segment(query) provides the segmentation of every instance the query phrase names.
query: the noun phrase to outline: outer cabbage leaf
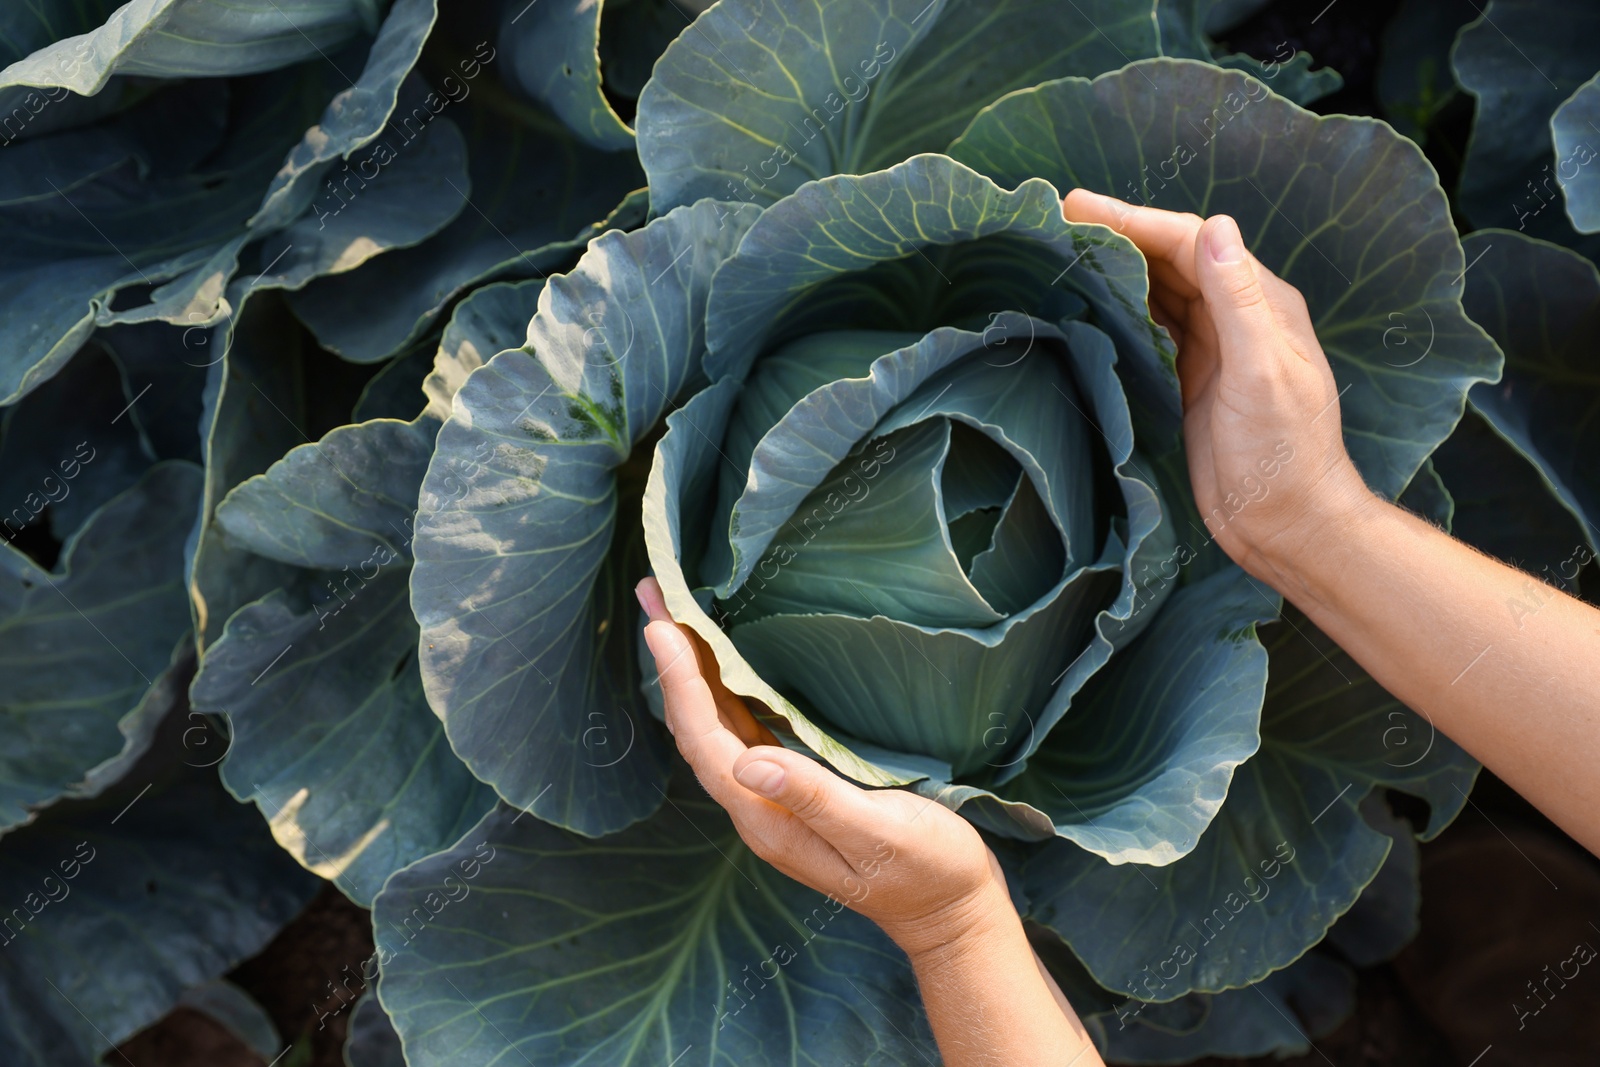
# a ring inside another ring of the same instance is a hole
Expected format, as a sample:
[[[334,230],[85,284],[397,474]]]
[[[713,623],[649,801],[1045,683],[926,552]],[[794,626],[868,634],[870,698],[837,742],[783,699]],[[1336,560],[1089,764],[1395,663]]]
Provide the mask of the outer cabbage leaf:
[[[296,0],[287,11],[274,0],[131,0],[112,11],[102,24],[73,26],[83,32],[51,42],[0,71],[0,90],[16,86],[63,87],[83,97],[99,93],[113,75],[143,75],[164,78],[202,78],[256,73],[280,68],[325,54],[360,33],[377,30],[379,0]],[[86,21],[98,15],[95,4],[72,5]]]
[[[633,153],[601,152],[583,143],[558,119],[518,97],[509,63],[488,40],[465,43],[489,11],[463,6],[447,10],[431,37],[441,55],[454,60],[439,79],[440,90],[394,120],[407,129],[446,117],[465,134],[468,180],[451,179],[466,206],[447,227],[420,245],[372,260],[363,269],[316,281],[291,297],[292,307],[324,346],[357,363],[384,360],[431,329],[454,298],[481,281],[499,277],[541,276],[607,228],[634,226],[644,215],[643,177]],[[538,27],[525,18],[507,26],[498,43],[515,57]],[[526,5],[506,3],[497,6],[513,14]]]
[[[153,458],[133,413],[133,401],[122,368],[99,344],[87,346],[64,370],[20,402],[6,409],[0,424],[0,500],[15,502],[9,513],[0,516],[0,536],[11,542],[32,522],[44,523],[55,540],[64,542],[100,506],[138,480]]]
[[[1567,216],[1576,230],[1587,235],[1600,232],[1600,168],[1594,165],[1600,156],[1600,72],[1577,89],[1556,111],[1550,120],[1557,165],[1556,176],[1565,194]]]
[[[418,631],[408,598],[413,514],[439,422],[426,412],[412,422],[378,419],[336,428],[318,441],[299,445],[266,471],[234,488],[217,508],[216,521],[233,545],[297,568],[294,581],[237,611],[207,654],[190,692],[196,709],[228,713],[233,739],[221,771],[229,791],[261,808],[279,841],[306,867],[334,881],[351,899],[366,905],[392,871],[449,845],[494,805],[494,791],[477,781],[449,748],[442,724],[425,703],[417,657]],[[481,290],[459,305],[436,358],[446,371],[458,371],[465,356],[514,331],[520,339],[538,291],[537,284]],[[419,367],[413,371],[413,410],[422,406]]]
[[[326,57],[293,69],[216,84],[193,83],[168,89],[104,125],[34,139],[14,148],[33,187],[15,190],[5,213],[19,231],[0,270],[15,276],[6,313],[19,318],[13,368],[0,378],[0,391],[19,395],[47,376],[82,343],[92,325],[160,320],[205,327],[225,318],[257,287],[298,287],[317,274],[349,270],[385,249],[410,245],[438,231],[462,208],[466,180],[460,133],[447,121],[419,131],[386,127],[401,81],[414,62],[433,17],[433,0],[401,0],[369,49],[360,82],[349,82]],[[326,183],[335,208],[291,226],[316,195],[315,185],[341,156],[353,157],[382,133],[386,139],[353,161],[372,182],[352,173],[341,177],[344,193],[360,190],[349,205]],[[253,241],[287,228],[256,260],[246,251]],[[149,290],[146,300],[112,302],[118,292],[139,285]],[[259,266],[256,277],[228,288],[240,263]],[[229,96],[246,121],[222,128]]]
[[[1215,0],[1158,0],[1157,15],[1161,33],[1161,53],[1167,56],[1205,61],[1229,69],[1238,69],[1271,85],[1275,92],[1304,106],[1341,88],[1343,77],[1330,68],[1311,69],[1312,57],[1304,51],[1292,52],[1284,45],[1272,59],[1264,61],[1242,53],[1226,53],[1211,40],[1217,22],[1238,21],[1227,9],[1233,5]]]
[[[953,155],[1006,184],[1034,175],[1166,209],[1235,215],[1252,252],[1305,296],[1316,331],[1342,386],[1340,403],[1347,447],[1372,489],[1396,497],[1460,417],[1469,387],[1497,377],[1500,357],[1493,344],[1460,308],[1465,260],[1434,172],[1415,145],[1374,120],[1340,116],[1318,117],[1267,91],[1259,81],[1192,61],[1161,59],[1136,64],[1094,80],[1066,79],[1014,94],[983,112],[950,150]],[[1388,343],[1396,326],[1433,339],[1424,359],[1400,359]]]
[[[1242,1057],[1306,1055],[1312,1051],[1316,1040],[1333,1031],[1356,1007],[1355,980],[1350,970],[1323,953],[1312,952],[1249,988],[1224,991],[1205,998],[1201,1020],[1193,1027],[1175,1031],[1156,1022],[1149,1006],[1139,1013],[1102,1017],[1092,1024],[1101,1034],[1097,1044],[1108,1059],[1120,1064],[1185,1064],[1204,1056]]]
[[[268,1061],[282,1051],[284,1043],[273,1020],[263,1007],[241,988],[222,977],[186,989],[177,1001],[177,1006],[201,1012],[222,1025],[227,1031],[259,1057]]]
[[[1600,9],[1582,0],[1490,0],[1458,35],[1450,59],[1458,83],[1478,101],[1457,195],[1459,207],[1476,228],[1506,228],[1580,248],[1591,255],[1600,249],[1600,242],[1579,238],[1561,206],[1560,174],[1594,168],[1597,143],[1589,140],[1588,163],[1552,155],[1551,118],[1556,109],[1600,68]]]
[[[610,232],[596,239],[571,273],[553,277],[543,290],[523,348],[502,352],[470,375],[458,394],[423,483],[417,529],[412,602],[422,629],[420,652],[424,687],[457,753],[506,800],[556,824],[591,835],[617,831],[656,809],[667,772],[666,744],[637,695],[631,586],[646,569],[633,511],[642,474],[629,468],[630,458],[696,371],[703,346],[704,305],[711,274],[744,232],[754,211],[708,202],[669,213],[635,233]],[[627,751],[616,759],[588,744],[612,740]]]
[[[386,1012],[380,1003],[375,989],[368,989],[361,997],[351,1015],[343,1057],[346,1067],[407,1067],[400,1040]]]
[[[1485,552],[1573,592],[1587,552],[1593,552],[1583,526],[1550,489],[1537,467],[1517,446],[1499,435],[1482,416],[1470,408],[1453,434],[1431,459],[1455,503],[1451,534]]]
[[[933,1060],[935,1053],[906,958],[872,924],[843,905],[785,878],[747,850],[722,812],[684,775],[673,784],[665,806],[648,821],[596,842],[501,807],[451,848],[391,877],[375,904],[374,921],[382,964],[379,991],[414,1067],[475,1067],[512,1059],[538,1067],[575,1063],[711,1065],[884,1065]]]
[[[612,93],[630,101],[637,97],[652,64],[671,40],[689,24],[689,18],[670,0],[553,0],[523,8],[516,4],[506,7],[499,45],[507,53],[514,80],[528,95],[551,109],[583,142],[603,151],[632,150],[635,133],[607,97]],[[613,60],[622,67],[621,79],[610,76]],[[630,66],[645,75],[630,85]]]
[[[294,580],[293,568],[229,541],[214,515],[218,504],[235,485],[266,470],[292,448],[307,441],[306,392],[318,382],[317,354],[298,332],[284,328],[291,320],[275,295],[249,301],[238,319],[192,337],[196,361],[209,364],[201,426],[205,473],[204,494],[185,550],[196,644],[203,655],[236,609]]]
[[[1600,392],[1600,276],[1593,263],[1565,249],[1509,231],[1489,230],[1471,234],[1462,244],[1478,262],[1468,276],[1463,302],[1474,319],[1487,330],[1505,353],[1505,375],[1497,385],[1477,386],[1470,395],[1474,408],[1534,466],[1561,504],[1577,518],[1593,550],[1600,551]]]
[[[108,785],[108,771],[122,768],[146,746],[155,722],[171,705],[172,692],[164,676],[190,626],[182,582],[184,533],[191,521],[200,490],[198,469],[184,462],[155,465],[139,482],[104,505],[67,542],[56,570],[45,570],[11,545],[0,546],[0,626],[6,633],[0,665],[4,695],[0,710],[10,738],[0,761],[0,832],[31,822],[37,810],[64,796],[93,796]]]
[[[1034,919],[1058,932],[1101,985],[1141,1000],[1167,1002],[1192,991],[1217,992],[1249,985],[1292,963],[1322,937],[1376,877],[1391,849],[1391,838],[1362,817],[1361,802],[1376,788],[1398,789],[1428,801],[1430,812],[1423,839],[1437,835],[1464,805],[1478,767],[1463,751],[1387,694],[1299,613],[1289,609],[1264,638],[1270,660],[1259,751],[1238,768],[1221,809],[1191,853],[1165,867],[1113,866],[1066,841],[1050,842],[1029,859],[1024,877]]]
[[[57,1067],[64,1063],[92,1065],[112,1046],[168,1013],[184,989],[214,979],[260,949],[314,894],[318,881],[298,869],[260,829],[252,814],[226,797],[210,771],[183,767],[165,770],[155,767],[151,776],[136,774],[96,800],[62,804],[0,843],[0,890],[28,920],[24,926],[8,911],[0,960],[0,1058],[22,1067]]]
[[[809,179],[876,170],[921,152],[942,150],[980,108],[1012,90],[1052,77],[1098,74],[1135,59],[1159,54],[1153,2],[1006,0],[810,0],[802,5],[771,0],[726,0],[707,11],[663,53],[639,101],[639,149],[657,211],[706,197],[766,204],[793,191]]]

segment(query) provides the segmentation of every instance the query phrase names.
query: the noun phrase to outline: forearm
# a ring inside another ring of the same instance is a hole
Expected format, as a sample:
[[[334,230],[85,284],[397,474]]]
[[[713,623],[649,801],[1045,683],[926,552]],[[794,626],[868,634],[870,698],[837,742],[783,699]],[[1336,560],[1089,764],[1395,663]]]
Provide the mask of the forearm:
[[[947,942],[911,947],[910,954],[927,1013],[946,1067],[1104,1067],[1081,1022],[1032,951],[1017,915],[1002,891],[975,919],[948,927],[957,931]]]
[[[1394,696],[1425,716],[1593,852],[1600,849],[1600,705],[1600,612],[1528,575],[1482,555],[1391,504],[1371,497],[1344,514],[1325,516],[1318,535],[1299,546],[1266,577]]]

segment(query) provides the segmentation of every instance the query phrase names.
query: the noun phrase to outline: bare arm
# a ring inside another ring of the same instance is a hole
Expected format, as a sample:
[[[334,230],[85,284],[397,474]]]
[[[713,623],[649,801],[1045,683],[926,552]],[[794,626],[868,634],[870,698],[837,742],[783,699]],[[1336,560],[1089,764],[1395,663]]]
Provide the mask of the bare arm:
[[[1248,255],[1233,221],[1140,208],[1077,189],[1064,202],[1068,218],[1111,226],[1135,241],[1151,264],[1152,312],[1177,339],[1191,480],[1208,529],[1231,558],[1285,595],[1393,695],[1426,717],[1592,851],[1600,851],[1600,611],[1490,558],[1368,492],[1342,444],[1337,388],[1300,294]],[[1262,461],[1279,461],[1269,486],[1261,479]]]
[[[790,877],[839,900],[876,922],[910,958],[938,1046],[948,1067],[1104,1067],[1082,1025],[1028,943],[998,863],[973,826],[943,806],[901,790],[865,791],[802,755],[784,749],[719,682],[714,660],[688,631],[671,621],[655,580],[647,579],[637,591],[650,620],[644,633],[659,670],[669,730],[706,791],[727,810],[743,838],[756,854]]]

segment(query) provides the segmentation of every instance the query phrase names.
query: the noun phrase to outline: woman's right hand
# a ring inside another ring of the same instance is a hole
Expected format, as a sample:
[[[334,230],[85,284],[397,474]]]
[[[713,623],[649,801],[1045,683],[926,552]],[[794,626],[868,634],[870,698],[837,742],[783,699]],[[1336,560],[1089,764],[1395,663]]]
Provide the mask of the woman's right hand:
[[[1132,205],[1078,188],[1067,195],[1062,209],[1069,221],[1107,225],[1132,240],[1149,262],[1151,313],[1176,341],[1190,476],[1207,533],[1245,570],[1281,589],[1293,575],[1294,563],[1331,524],[1358,524],[1373,498],[1344,448],[1337,387],[1300,292],[1273,274],[1246,250],[1236,221],[1224,214],[1209,218]]]

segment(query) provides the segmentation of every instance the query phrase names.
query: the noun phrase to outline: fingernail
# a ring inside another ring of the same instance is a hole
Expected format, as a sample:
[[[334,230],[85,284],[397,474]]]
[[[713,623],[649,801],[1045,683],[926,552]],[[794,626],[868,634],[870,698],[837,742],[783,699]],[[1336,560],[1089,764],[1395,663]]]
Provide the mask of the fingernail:
[[[782,787],[785,777],[785,771],[778,765],[766,760],[755,760],[743,767],[736,775],[737,782],[749,789],[764,796],[774,796]]]
[[[652,581],[649,577],[640,581],[635,588],[635,595],[641,607],[649,618],[654,620],[667,617],[664,604],[652,586]]]
[[[1218,216],[1214,220],[1207,238],[1208,249],[1214,262],[1228,265],[1240,263],[1244,257],[1244,248],[1240,231],[1235,221],[1227,216]]]

